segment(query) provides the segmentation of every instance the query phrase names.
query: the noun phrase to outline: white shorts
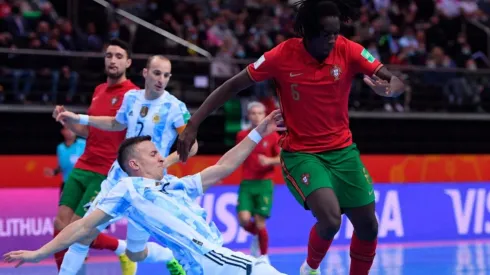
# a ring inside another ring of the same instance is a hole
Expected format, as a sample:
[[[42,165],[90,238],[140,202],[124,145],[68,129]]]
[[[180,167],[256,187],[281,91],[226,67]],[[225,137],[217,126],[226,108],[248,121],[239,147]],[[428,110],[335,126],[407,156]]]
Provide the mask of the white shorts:
[[[201,265],[204,271],[204,275],[287,275],[278,271],[272,266],[259,258],[258,259],[240,252],[236,252],[224,247],[220,247],[220,248],[213,250],[202,256]]]

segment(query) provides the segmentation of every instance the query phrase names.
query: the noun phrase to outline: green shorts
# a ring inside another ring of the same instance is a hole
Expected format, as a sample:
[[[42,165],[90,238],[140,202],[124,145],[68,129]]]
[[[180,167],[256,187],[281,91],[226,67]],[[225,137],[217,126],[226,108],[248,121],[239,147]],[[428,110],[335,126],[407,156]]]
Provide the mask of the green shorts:
[[[312,153],[290,152],[282,151],[281,156],[281,160],[283,175],[290,191],[299,203],[307,209],[306,199],[310,193],[320,188],[332,188],[337,197],[341,208],[348,208],[364,206],[374,202],[375,198],[374,191],[372,184],[372,179],[362,162],[356,144],[352,145],[342,149],[318,153]]]
[[[273,184],[272,180],[245,180],[240,183],[238,197],[237,212],[246,211],[250,212],[253,215],[259,215],[266,218],[270,217],[273,195]]]
[[[64,205],[74,210],[75,214],[83,218],[91,203],[100,191],[101,187],[101,183],[105,180],[106,176],[101,174],[85,170],[74,168],[71,172],[67,180],[64,185],[62,194],[60,200],[59,205]]]

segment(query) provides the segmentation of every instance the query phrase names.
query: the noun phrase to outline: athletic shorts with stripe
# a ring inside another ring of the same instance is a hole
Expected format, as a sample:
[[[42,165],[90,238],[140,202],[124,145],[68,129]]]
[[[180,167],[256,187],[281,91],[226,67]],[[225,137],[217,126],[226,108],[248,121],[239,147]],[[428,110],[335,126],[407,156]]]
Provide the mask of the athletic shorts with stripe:
[[[220,247],[202,256],[201,265],[204,271],[204,275],[287,275],[278,271],[272,266],[260,258],[255,258],[251,256],[222,247]]]
[[[296,199],[305,209],[309,209],[306,203],[306,198],[314,191],[321,188],[332,188],[338,199],[341,208],[350,208],[364,206],[374,202],[375,198],[371,177],[362,162],[356,144],[350,146],[336,150],[318,153],[287,152],[283,150],[281,153],[281,164],[284,178],[290,191]]]

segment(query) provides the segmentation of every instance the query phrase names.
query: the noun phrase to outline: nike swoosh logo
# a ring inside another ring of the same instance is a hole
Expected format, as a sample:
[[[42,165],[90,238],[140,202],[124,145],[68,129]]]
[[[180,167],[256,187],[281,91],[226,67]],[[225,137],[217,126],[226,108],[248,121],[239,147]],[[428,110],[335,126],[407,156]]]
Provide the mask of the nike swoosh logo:
[[[375,190],[371,190],[369,193],[369,195],[372,195],[374,191]]]
[[[302,73],[298,73],[296,74],[290,73],[290,77],[294,77],[304,74]]]

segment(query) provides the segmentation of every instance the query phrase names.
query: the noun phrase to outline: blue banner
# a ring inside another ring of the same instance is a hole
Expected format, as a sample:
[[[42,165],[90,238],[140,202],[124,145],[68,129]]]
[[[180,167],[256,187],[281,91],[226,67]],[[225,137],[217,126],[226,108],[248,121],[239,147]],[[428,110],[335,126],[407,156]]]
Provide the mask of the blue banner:
[[[486,238],[490,233],[490,183],[467,183],[461,184],[433,183],[431,184],[391,184],[375,185],[376,203],[376,210],[379,223],[379,243],[419,242],[424,241],[445,241]],[[274,195],[272,213],[267,225],[269,232],[270,247],[300,247],[306,245],[311,227],[316,221],[310,212],[305,210],[300,206],[289,192],[286,186],[276,186]],[[216,186],[208,190],[207,194],[200,198],[199,203],[209,212],[209,219],[213,219],[222,233],[226,246],[235,249],[248,248],[251,239],[249,234],[240,228],[236,216],[237,186]],[[354,229],[347,218],[343,215],[341,228],[333,244],[349,244]]]

